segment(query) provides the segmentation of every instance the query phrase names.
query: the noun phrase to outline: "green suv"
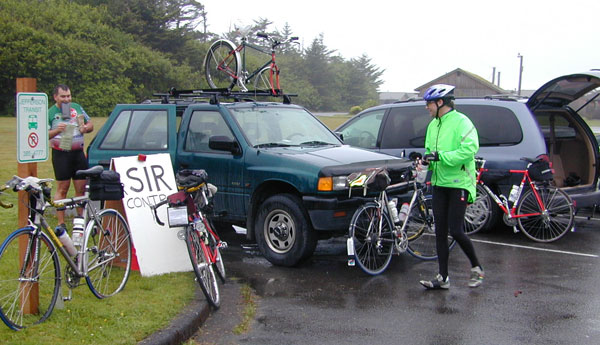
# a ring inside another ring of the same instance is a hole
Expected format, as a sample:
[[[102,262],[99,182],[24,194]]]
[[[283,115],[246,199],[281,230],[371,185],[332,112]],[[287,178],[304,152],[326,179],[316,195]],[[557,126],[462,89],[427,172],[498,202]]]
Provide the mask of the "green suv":
[[[338,137],[302,106],[291,105],[287,96],[282,103],[250,100],[251,93],[237,95],[229,93],[225,96],[234,97],[232,102],[223,102],[223,95],[213,93],[208,101],[198,97],[209,93],[197,92],[185,94],[173,90],[169,93],[160,95],[163,99],[135,104],[118,104],[89,147],[88,154],[90,165],[101,164],[107,168],[112,157],[169,152],[174,169],[206,169],[210,182],[219,188],[214,200],[215,221],[219,224],[232,224],[246,228],[246,238],[255,240],[263,255],[273,264],[287,266],[295,265],[312,255],[318,239],[346,233],[352,215],[358,204],[357,200],[348,197],[346,175],[370,167],[386,166],[390,170],[392,181],[401,181],[410,165],[409,161],[384,154],[344,145]]]

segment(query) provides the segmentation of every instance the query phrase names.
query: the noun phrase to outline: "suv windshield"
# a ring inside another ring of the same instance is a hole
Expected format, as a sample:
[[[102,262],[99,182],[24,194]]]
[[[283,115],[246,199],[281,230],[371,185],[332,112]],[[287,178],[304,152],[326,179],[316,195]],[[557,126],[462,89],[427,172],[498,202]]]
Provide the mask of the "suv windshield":
[[[325,126],[309,113],[303,109],[293,108],[255,106],[248,108],[247,107],[230,109],[233,116],[238,123],[250,145],[257,147],[302,146],[341,145],[337,137],[328,130]]]

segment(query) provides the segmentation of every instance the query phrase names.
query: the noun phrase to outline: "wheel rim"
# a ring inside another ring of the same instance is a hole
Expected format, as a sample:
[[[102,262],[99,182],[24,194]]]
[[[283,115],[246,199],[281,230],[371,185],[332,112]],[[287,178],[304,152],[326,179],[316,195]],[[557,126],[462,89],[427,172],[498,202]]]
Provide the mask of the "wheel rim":
[[[131,238],[126,224],[117,212],[112,210],[100,214],[98,218],[98,223],[92,224],[93,228],[90,233],[86,242],[86,253],[88,257],[87,267],[89,271],[86,280],[93,293],[99,298],[103,298],[112,296],[121,291],[124,287],[129,277],[131,262]]]
[[[408,239],[408,245],[409,253],[421,259],[430,260],[437,258],[436,239],[432,213],[431,209],[427,209],[424,205],[420,205],[418,202],[414,204],[409,213],[409,218],[405,229]],[[432,224],[432,226],[429,226],[427,217]],[[421,211],[418,207],[422,207]]]
[[[239,65],[238,67],[237,55],[235,54],[228,56],[233,47],[230,47],[227,42],[221,41],[210,50],[207,55],[206,67],[206,77],[209,84],[212,88],[232,88],[235,84],[235,80],[229,73],[237,76]],[[224,61],[226,62],[222,65],[227,69],[227,72],[218,68],[220,63]]]
[[[198,283],[202,289],[208,301],[213,307],[218,308],[220,304],[220,295],[213,267],[206,259],[202,247],[200,243],[201,239],[196,230],[189,228],[188,231],[188,237],[186,238],[188,249],[196,277]]]
[[[272,251],[279,254],[283,254],[289,252],[295,243],[297,234],[296,224],[290,214],[282,210],[274,210],[267,215],[265,224],[264,233],[267,244]]]
[[[255,76],[254,85],[255,89],[260,90],[268,91],[273,89],[274,88],[270,81],[270,67],[265,67]]]
[[[546,206],[547,210],[536,216],[518,218],[518,222],[519,226],[525,235],[534,241],[543,242],[551,242],[557,240],[566,234],[572,227],[574,217],[572,203],[566,193],[558,188],[550,187],[540,188],[537,190],[542,200]],[[536,213],[541,211],[532,190],[528,190],[523,197],[519,206],[518,214]]]
[[[485,191],[481,191],[479,187],[477,189],[477,197],[474,203],[470,205],[466,208],[465,217],[465,233],[470,234],[475,233],[483,228],[489,218],[490,211],[491,207],[491,203],[490,199],[487,195]]]
[[[58,290],[61,283],[59,261],[56,252],[46,237],[40,237],[39,248],[39,264],[38,273],[36,277],[26,273],[23,279],[38,282],[34,284],[21,282],[19,272],[22,265],[19,242],[21,238],[29,237],[29,230],[24,230],[6,240],[0,251],[0,317],[8,327],[14,330],[25,328],[44,321],[50,316],[58,297]],[[21,306],[21,297],[30,295],[37,288],[38,302],[38,308],[37,313],[29,313]]]
[[[393,248],[395,244],[391,224],[384,214],[381,221],[383,222],[381,231],[381,235],[379,234],[378,211],[377,207],[373,205],[369,205],[358,210],[360,210],[353,219],[351,224],[353,224],[351,236],[353,237],[355,256],[360,267],[367,273],[373,275],[379,274],[385,270],[390,263]]]

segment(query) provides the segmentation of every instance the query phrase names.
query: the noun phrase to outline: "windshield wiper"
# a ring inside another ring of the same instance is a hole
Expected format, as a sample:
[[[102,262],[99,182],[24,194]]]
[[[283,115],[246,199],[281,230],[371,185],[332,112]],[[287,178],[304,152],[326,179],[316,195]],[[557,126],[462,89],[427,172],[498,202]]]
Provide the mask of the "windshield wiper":
[[[315,140],[313,141],[309,141],[301,143],[300,146],[318,146],[335,145],[335,144],[328,142],[321,141]]]
[[[272,142],[270,143],[265,143],[259,144],[252,146],[255,148],[274,147],[289,147],[294,145],[291,145],[283,143]]]

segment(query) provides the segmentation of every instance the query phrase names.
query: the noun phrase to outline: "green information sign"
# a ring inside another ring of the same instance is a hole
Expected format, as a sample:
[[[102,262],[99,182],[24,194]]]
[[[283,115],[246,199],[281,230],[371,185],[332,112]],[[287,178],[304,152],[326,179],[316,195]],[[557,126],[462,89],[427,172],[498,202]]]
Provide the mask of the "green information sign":
[[[26,163],[44,161],[48,160],[48,96],[44,93],[28,93],[20,92],[17,96],[17,158],[19,163]]]

